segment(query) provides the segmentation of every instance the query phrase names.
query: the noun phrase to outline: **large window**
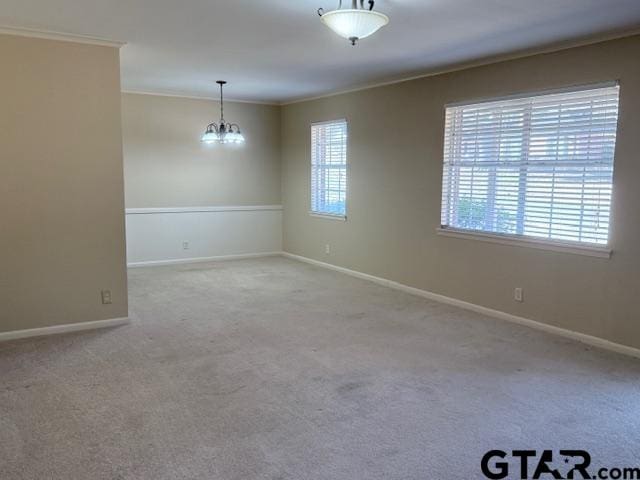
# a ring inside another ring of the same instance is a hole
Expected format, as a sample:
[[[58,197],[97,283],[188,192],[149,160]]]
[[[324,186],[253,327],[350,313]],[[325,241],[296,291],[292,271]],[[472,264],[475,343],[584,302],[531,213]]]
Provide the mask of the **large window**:
[[[446,112],[442,209],[441,223],[444,230],[477,231],[515,237],[541,239],[551,242],[590,244],[603,246],[608,243],[618,109],[619,87],[613,84],[574,91],[447,107]]]
[[[342,218],[346,218],[347,168],[347,124],[346,119],[324,123],[312,124],[311,132],[311,213],[331,216]]]

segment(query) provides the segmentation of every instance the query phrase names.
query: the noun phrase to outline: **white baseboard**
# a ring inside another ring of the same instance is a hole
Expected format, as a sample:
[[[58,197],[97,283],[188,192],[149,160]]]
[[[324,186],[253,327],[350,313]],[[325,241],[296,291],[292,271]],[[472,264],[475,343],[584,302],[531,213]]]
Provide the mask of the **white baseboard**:
[[[282,252],[284,257],[325,268],[408,293],[439,302],[462,308],[495,318],[507,321],[577,341],[591,346],[634,357],[640,358],[640,349],[616,343],[597,337],[554,326],[533,320],[485,307],[442,295],[412,287],[393,281],[356,271],[286,252]]]
[[[5,332],[0,332],[0,342],[33,337],[44,336],[66,333],[90,330],[113,327],[124,325],[130,322],[129,317],[85,322],[72,324],[60,325],[30,329]]]
[[[283,252],[265,252],[263,253],[257,253],[241,254],[218,256],[194,258],[174,259],[154,261],[137,262],[129,263],[127,268],[139,268],[159,266],[165,266],[185,264],[206,263],[210,262],[236,260],[258,258],[264,257],[281,256]]]

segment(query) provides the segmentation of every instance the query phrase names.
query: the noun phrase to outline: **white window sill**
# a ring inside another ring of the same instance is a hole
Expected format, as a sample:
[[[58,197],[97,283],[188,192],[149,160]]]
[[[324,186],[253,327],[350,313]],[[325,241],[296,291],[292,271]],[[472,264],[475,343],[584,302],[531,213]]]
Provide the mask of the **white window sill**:
[[[507,235],[487,233],[476,231],[470,231],[452,228],[439,227],[436,234],[448,237],[475,240],[512,246],[525,247],[558,252],[588,256],[607,259],[611,257],[612,251],[606,246],[595,246],[557,241]]]
[[[310,211],[309,214],[312,217],[325,219],[329,220],[346,221],[347,219],[346,215],[336,215],[324,213],[314,212]]]

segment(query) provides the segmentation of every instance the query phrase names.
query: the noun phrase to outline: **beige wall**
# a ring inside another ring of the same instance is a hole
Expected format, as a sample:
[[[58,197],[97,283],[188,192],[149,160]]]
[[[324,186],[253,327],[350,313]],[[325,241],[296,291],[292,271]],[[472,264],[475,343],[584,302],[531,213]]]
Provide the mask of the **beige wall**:
[[[408,285],[640,348],[640,60],[640,36],[506,62],[287,106],[282,111],[284,242],[286,251],[403,283]],[[621,80],[620,125],[615,166],[611,243],[614,252],[611,260],[436,236],[440,218],[444,107],[446,103],[604,81]],[[349,120],[350,189],[348,199],[348,222],[341,222],[309,217],[309,123],[344,117]],[[513,288],[524,287],[525,304],[513,302]],[[324,255],[324,244],[331,243],[331,255]]]
[[[123,133],[125,168],[126,208],[250,205],[273,205],[281,203],[280,138],[280,108],[274,106],[229,102],[225,102],[225,118],[240,125],[247,141],[242,146],[228,145],[203,146],[200,138],[207,124],[219,119],[219,103],[214,101],[138,94],[123,94]]]
[[[113,48],[4,35],[0,35],[0,56],[3,72],[0,76],[0,276],[0,332],[123,317],[127,316],[122,157],[120,109],[119,51]],[[102,306],[101,289],[112,290],[113,304]]]

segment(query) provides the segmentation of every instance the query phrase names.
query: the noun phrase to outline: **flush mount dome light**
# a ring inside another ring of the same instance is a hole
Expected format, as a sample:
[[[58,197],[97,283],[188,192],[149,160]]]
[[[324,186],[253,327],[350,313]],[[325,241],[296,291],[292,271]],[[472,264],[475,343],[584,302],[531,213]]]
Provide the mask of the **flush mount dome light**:
[[[245,141],[244,137],[240,130],[240,127],[236,124],[227,123],[224,118],[223,87],[227,82],[222,80],[215,82],[220,85],[220,96],[221,116],[219,124],[213,123],[208,125],[205,132],[202,137],[202,142],[206,144],[211,144],[218,143],[222,144],[233,143],[239,144]]]
[[[332,11],[326,12],[321,7],[318,11],[322,21],[327,26],[340,36],[351,41],[352,45],[356,45],[359,40],[370,36],[389,23],[389,18],[385,15],[379,12],[373,11],[375,0],[368,0],[368,8],[365,7],[364,0],[360,0],[359,5],[357,0],[352,0],[352,9],[342,9],[342,0],[340,0],[338,9]]]

